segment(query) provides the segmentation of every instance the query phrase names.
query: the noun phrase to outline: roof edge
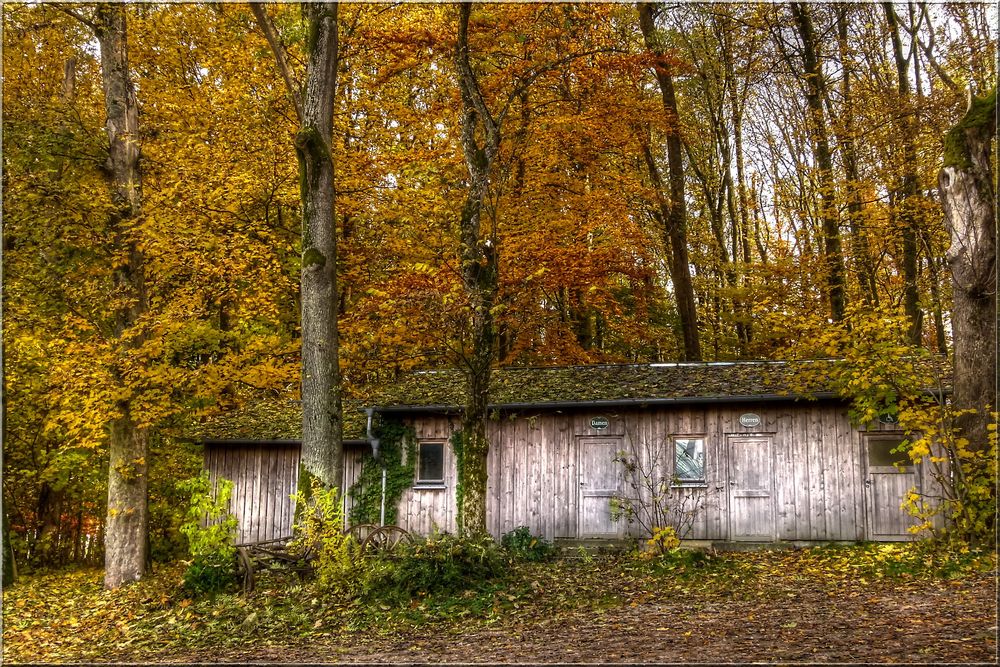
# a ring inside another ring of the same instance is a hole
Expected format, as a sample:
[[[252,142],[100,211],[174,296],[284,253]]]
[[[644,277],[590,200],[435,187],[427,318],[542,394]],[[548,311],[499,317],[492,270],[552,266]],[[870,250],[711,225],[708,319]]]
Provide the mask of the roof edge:
[[[818,392],[810,395],[792,394],[787,395],[769,394],[730,396],[723,395],[715,396],[664,398],[608,399],[581,401],[531,402],[489,403],[487,409],[521,409],[544,408],[551,409],[592,407],[631,407],[635,406],[715,403],[792,402],[801,400],[840,399],[835,392]],[[462,412],[465,406],[444,404],[428,405],[408,405],[370,406],[377,412],[388,413],[437,412]]]

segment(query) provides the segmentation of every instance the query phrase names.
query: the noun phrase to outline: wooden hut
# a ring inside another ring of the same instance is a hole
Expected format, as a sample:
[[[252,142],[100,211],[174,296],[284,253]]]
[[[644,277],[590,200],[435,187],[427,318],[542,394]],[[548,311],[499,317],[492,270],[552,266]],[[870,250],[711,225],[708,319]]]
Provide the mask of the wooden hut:
[[[817,366],[802,374],[809,362],[730,362],[501,369],[495,372],[491,389],[490,451],[487,508],[489,531],[497,537],[521,525],[551,540],[607,539],[640,536],[641,531],[614,511],[623,497],[649,502],[655,493],[687,540],[797,542],[909,539],[913,520],[899,505],[909,490],[927,491],[931,482],[925,470],[892,451],[905,436],[894,424],[877,422],[858,428],[849,421],[847,404],[830,390]],[[349,407],[344,488],[354,485],[363,459],[369,455],[363,408],[371,409],[381,420],[398,420],[413,428],[414,479],[399,499],[396,523],[414,533],[456,532],[456,459],[451,437],[460,428],[463,380],[456,370],[411,373],[369,405]],[[288,508],[274,509],[276,496],[287,496],[294,490],[298,431],[297,409],[292,403],[284,419],[258,419],[258,437],[206,439],[206,464],[211,472],[233,478],[238,490],[233,507],[241,522],[241,539],[258,539],[289,531]],[[802,384],[804,374],[813,377],[811,388]]]

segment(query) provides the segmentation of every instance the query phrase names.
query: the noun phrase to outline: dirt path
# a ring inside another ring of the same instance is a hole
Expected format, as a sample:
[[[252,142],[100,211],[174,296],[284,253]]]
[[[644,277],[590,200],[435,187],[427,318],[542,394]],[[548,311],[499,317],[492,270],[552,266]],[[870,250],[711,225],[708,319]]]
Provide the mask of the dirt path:
[[[996,578],[985,575],[960,581],[935,581],[918,588],[885,582],[869,586],[854,586],[834,592],[819,587],[783,594],[782,598],[756,601],[718,599],[691,603],[676,601],[634,604],[604,611],[580,611],[550,619],[512,620],[500,627],[454,631],[448,634],[424,630],[389,639],[349,635],[332,645],[288,645],[226,653],[204,651],[170,659],[186,661],[323,662],[375,663],[396,662],[494,663],[779,662],[914,663],[995,663],[997,655]]]

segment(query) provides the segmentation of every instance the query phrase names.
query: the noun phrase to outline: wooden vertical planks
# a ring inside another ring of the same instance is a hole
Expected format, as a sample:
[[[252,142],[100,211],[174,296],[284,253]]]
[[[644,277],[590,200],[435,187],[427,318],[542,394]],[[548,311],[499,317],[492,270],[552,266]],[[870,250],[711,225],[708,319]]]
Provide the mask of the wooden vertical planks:
[[[730,535],[728,436],[771,436],[771,457],[773,537],[791,540],[854,540],[864,536],[865,506],[860,437],[848,421],[844,405],[819,401],[637,407],[618,410],[568,409],[502,414],[488,425],[492,445],[488,461],[488,529],[497,537],[521,524],[549,539],[578,537],[580,481],[576,436],[624,436],[635,440],[648,470],[659,449],[661,474],[673,475],[671,435],[704,435],[706,456],[705,486],[671,492],[678,503],[683,497],[700,498],[702,504],[689,539],[727,539]],[[289,497],[294,491],[298,473],[298,445],[235,443],[207,446],[204,460],[213,481],[223,476],[235,482],[232,508],[240,521],[240,540],[257,540],[288,536],[294,511]],[[414,416],[413,422],[419,439],[446,443],[445,489],[405,489],[399,505],[399,523],[414,532],[457,531],[455,506],[456,460],[449,441],[454,422],[441,415]],[[356,478],[362,449],[345,451],[345,490]],[[750,430],[738,424],[743,412],[759,412],[763,422]],[[609,418],[607,429],[592,429],[590,421],[595,415]]]

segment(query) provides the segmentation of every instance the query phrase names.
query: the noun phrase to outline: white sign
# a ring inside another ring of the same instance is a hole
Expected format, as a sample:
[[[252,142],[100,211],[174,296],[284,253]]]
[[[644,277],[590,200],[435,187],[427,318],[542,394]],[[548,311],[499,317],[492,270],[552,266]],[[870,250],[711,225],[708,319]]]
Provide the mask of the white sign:
[[[609,420],[604,417],[596,417],[591,419],[591,428],[597,430],[603,430],[609,427]]]
[[[746,413],[741,415],[739,419],[741,426],[748,428],[754,428],[759,426],[762,422],[761,417],[754,413]]]

